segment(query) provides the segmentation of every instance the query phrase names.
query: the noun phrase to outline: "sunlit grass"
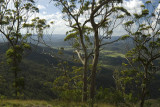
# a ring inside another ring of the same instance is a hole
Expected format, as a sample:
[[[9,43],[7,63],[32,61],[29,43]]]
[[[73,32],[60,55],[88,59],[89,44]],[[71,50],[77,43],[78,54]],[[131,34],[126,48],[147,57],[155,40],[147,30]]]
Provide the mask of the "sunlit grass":
[[[94,107],[117,107],[112,105],[106,104],[94,104]]]
[[[38,100],[0,100],[0,107],[89,107],[89,104],[88,103],[74,102],[61,101],[57,100],[50,101]],[[151,100],[146,100],[145,103],[145,107],[160,107],[160,100],[149,99]],[[108,104],[102,103],[96,103],[95,102],[94,107],[116,107],[116,106]],[[135,107],[139,107],[139,103],[138,103],[133,106]]]
[[[1,100],[0,103],[0,107],[89,107],[89,104],[88,103],[74,102],[59,101],[57,100],[50,101],[36,100]],[[98,103],[94,104],[94,107],[115,107],[115,106],[102,103]]]
[[[37,106],[48,107],[52,107],[47,101],[37,100],[1,100],[0,103],[0,107],[32,107]]]
[[[88,103],[74,102],[58,101],[50,101],[49,103],[54,107],[90,107]],[[95,102],[94,107],[115,107],[115,106],[107,104],[101,103],[96,103]]]
[[[124,58],[126,56],[124,54],[118,53],[112,53],[105,56],[114,57],[120,57]]]
[[[116,52],[116,51],[115,51],[104,50],[100,52],[105,56],[112,57],[120,57],[124,58],[126,56],[124,54]]]
[[[110,69],[114,69],[115,71],[116,66],[104,64],[101,64],[101,68],[102,67]],[[117,67],[118,69],[118,66]]]

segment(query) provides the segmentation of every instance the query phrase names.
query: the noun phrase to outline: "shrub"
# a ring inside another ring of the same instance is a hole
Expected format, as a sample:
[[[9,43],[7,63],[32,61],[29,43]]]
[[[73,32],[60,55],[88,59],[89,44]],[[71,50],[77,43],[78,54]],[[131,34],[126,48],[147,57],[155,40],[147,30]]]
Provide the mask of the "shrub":
[[[120,91],[116,90],[113,88],[103,88],[105,89],[101,88],[97,91],[96,98],[96,100],[102,102],[108,103],[111,104],[115,104],[116,105],[120,103],[124,103],[124,99],[122,93]]]

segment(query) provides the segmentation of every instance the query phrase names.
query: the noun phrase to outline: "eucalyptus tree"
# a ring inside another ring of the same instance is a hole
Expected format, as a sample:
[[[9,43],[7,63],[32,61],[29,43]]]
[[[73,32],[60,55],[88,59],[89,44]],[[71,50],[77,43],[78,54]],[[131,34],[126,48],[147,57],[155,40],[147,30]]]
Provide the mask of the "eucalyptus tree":
[[[68,35],[65,40],[68,40],[76,36],[77,40],[74,44],[75,46],[76,44],[76,49],[75,51],[77,54],[83,65],[83,88],[82,97],[82,101],[86,101],[87,99],[87,79],[88,61],[90,55],[92,55],[88,53],[87,46],[85,44],[84,35],[83,35],[85,30],[86,24],[90,21],[88,12],[85,16],[86,17],[85,21],[81,22],[80,23],[80,19],[85,13],[90,8],[88,8],[90,3],[89,1],[79,0],[70,1],[66,0],[54,0],[52,1],[56,1],[56,5],[62,8],[62,13],[64,13],[65,14],[64,19],[68,21],[69,22],[69,26],[74,29],[72,31],[68,32]],[[82,57],[82,55],[81,51],[83,51],[84,55],[84,57]],[[88,36],[87,34],[86,38]],[[70,36],[72,35],[73,37]]]
[[[128,66],[126,63],[125,65],[126,67],[129,66],[129,69],[123,71],[123,76],[125,80],[134,81],[135,84],[139,86],[138,87],[140,90],[140,95],[139,95],[141,103],[140,104],[141,107],[143,107],[146,97],[149,92],[149,86],[151,83],[154,75],[159,68],[159,66],[156,62],[156,60],[160,58],[160,24],[159,26],[160,13],[159,6],[158,8],[159,3],[158,2],[156,6],[153,5],[151,1],[147,1],[144,5],[141,5],[141,12],[132,14],[131,16],[125,24],[124,22],[124,27],[127,32],[127,36],[128,36],[133,40],[134,48],[127,52],[126,57],[128,61]],[[133,74],[129,76],[126,75],[128,74]],[[131,71],[131,73],[128,72]],[[135,75],[134,77],[132,76]]]
[[[125,38],[125,36],[114,41],[106,42],[103,41],[106,39],[110,39],[113,34],[115,28],[116,29],[123,21],[124,17],[130,15],[130,13],[124,8],[117,5],[118,4],[123,2],[123,0],[101,0],[95,1],[97,0],[92,0],[90,6],[90,10],[91,12],[90,17],[90,21],[91,27],[93,30],[94,40],[93,45],[94,43],[93,54],[92,66],[91,73],[91,80],[90,95],[90,99],[93,100],[94,100],[95,92],[96,75],[98,60],[100,52],[101,47],[106,46],[104,45],[110,44],[119,40]]]
[[[89,72],[88,73],[89,69],[89,59],[92,54],[92,50],[90,48],[92,47],[92,43],[90,39],[89,34],[91,33],[92,29],[89,27],[85,26],[84,25],[82,34],[80,34],[79,30],[75,29],[75,28],[67,32],[67,35],[65,39],[64,40],[66,41],[70,41],[72,46],[73,47],[75,51],[74,51],[77,55],[79,59],[83,66],[83,86],[82,97],[82,101],[86,101],[87,99],[87,94],[88,82],[87,80]],[[81,24],[80,27],[82,27]],[[84,45],[81,45],[82,44]]]
[[[76,48],[76,52],[84,67],[83,78],[83,99],[81,100],[86,101],[87,99],[87,93],[86,95],[87,87],[87,80],[88,62],[90,58],[92,61],[91,78],[90,97],[93,101],[94,97],[95,91],[95,83],[97,67],[100,49],[100,47],[113,42],[114,41],[110,42],[104,43],[103,39],[107,39],[110,38],[113,33],[113,29],[117,27],[122,21],[119,21],[119,24],[118,21],[119,19],[124,18],[125,14],[129,15],[129,13],[122,7],[115,7],[116,4],[121,2],[123,0],[97,0],[99,1],[91,0],[51,0],[55,2],[56,6],[57,6],[61,9],[63,14],[64,14],[64,20],[68,21],[68,25],[72,28],[71,32],[67,32],[70,34],[65,38],[74,38],[75,42],[78,46]],[[123,11],[122,14],[124,15],[118,15],[119,10]],[[91,35],[92,39],[88,37]],[[89,46],[87,43],[90,43],[90,48]],[[111,17],[113,16],[114,18]],[[82,54],[83,51],[83,56]]]
[[[17,97],[20,93],[19,94],[20,90],[24,87],[21,87],[24,85],[24,81],[22,77],[19,77],[18,73],[20,72],[20,68],[19,66],[22,60],[25,50],[29,49],[31,48],[29,44],[27,42],[29,37],[31,37],[33,33],[37,33],[38,36],[42,36],[43,32],[44,29],[48,27],[49,27],[44,19],[35,18],[31,20],[32,15],[38,12],[39,11],[37,7],[35,7],[35,3],[34,0],[0,0],[0,32],[2,35],[2,36],[6,38],[10,45],[10,46],[6,53],[7,59],[7,63],[10,65],[11,69],[11,70],[14,74],[14,81],[13,86],[15,89],[15,97]]]
[[[66,61],[64,61],[60,63],[59,62],[56,75],[57,77],[54,81],[53,83],[54,87],[53,86],[54,92],[56,92],[57,93],[60,98],[61,96],[61,99],[69,101],[81,101],[81,98],[82,94],[81,96],[82,79],[83,67],[69,66],[68,62]]]

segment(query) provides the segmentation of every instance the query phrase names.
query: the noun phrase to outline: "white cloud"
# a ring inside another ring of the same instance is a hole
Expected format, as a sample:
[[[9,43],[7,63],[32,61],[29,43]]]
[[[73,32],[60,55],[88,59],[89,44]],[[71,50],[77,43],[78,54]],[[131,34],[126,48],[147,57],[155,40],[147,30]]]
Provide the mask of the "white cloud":
[[[49,14],[48,14],[44,12],[40,13],[38,13],[33,17],[41,17],[39,18],[44,19],[48,22],[54,21],[53,22],[55,23],[52,25],[51,26],[48,33],[52,33],[53,32],[55,34],[65,34],[67,30],[68,31],[70,28],[66,26],[68,23],[69,22],[64,21],[62,18],[63,14],[58,12],[57,13]]]
[[[140,7],[143,3],[143,1],[139,0],[128,0],[130,1],[126,0],[125,0],[122,5],[125,9],[126,9],[131,13],[140,13],[141,11],[141,7]]]
[[[128,9],[126,10],[132,14],[135,13],[140,13],[141,11],[141,7],[140,7],[143,3],[143,1],[141,0],[124,0],[122,4],[120,5],[123,7],[126,9]],[[126,32],[123,27],[122,25],[121,25],[116,28],[118,29],[115,29],[113,35],[116,36],[121,36],[125,34]]]
[[[49,8],[47,8],[42,5],[38,5],[38,8],[41,9],[47,9],[45,11],[41,12],[35,16],[39,16],[39,17],[47,20],[48,21],[52,21],[54,22],[53,26],[51,26],[50,32],[54,31],[53,32],[53,33],[58,34],[65,34],[70,28],[65,25],[68,25],[68,22],[67,22],[62,19],[63,15],[61,12],[54,12],[51,14],[47,14],[49,13],[47,12],[51,10],[47,10]],[[125,8],[130,12],[133,13],[142,11],[140,9],[140,5],[144,4],[143,3],[143,1],[141,0],[124,0],[123,4],[121,5]],[[114,35],[119,36],[123,34],[124,34],[125,31],[124,30],[122,26],[119,26],[115,31]],[[82,23],[85,19],[85,17],[81,17],[80,20]]]
[[[160,4],[158,5],[156,10],[160,10]]]
[[[45,11],[42,12],[44,15],[48,13]]]
[[[39,5],[37,6],[40,10],[45,9],[46,9],[46,7],[42,5]]]

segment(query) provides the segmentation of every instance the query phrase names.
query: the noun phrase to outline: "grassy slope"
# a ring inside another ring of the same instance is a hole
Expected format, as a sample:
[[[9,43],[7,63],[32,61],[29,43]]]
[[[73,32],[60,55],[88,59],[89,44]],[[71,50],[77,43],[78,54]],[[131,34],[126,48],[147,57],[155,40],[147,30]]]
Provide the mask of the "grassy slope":
[[[36,100],[1,100],[0,103],[0,107],[89,107],[89,105],[87,104],[82,103],[68,102],[56,101],[52,101]],[[114,107],[116,106],[105,104],[95,104],[95,107]]]
[[[36,100],[0,100],[0,107],[89,107],[89,105],[84,103],[66,102],[56,100],[52,101]],[[148,99],[145,103],[145,107],[160,107],[160,100],[156,100],[150,99],[149,101]],[[116,106],[103,103],[98,103],[94,104],[94,107],[116,107]],[[135,105],[131,105],[134,107],[139,107],[139,103]],[[118,105],[121,107],[125,107],[123,104],[122,106]]]
[[[126,56],[124,54],[114,51],[107,50],[104,50],[100,52],[105,56],[114,57],[120,57],[124,58]]]
[[[125,56],[126,55],[120,52],[108,50],[102,50],[100,54],[100,58],[99,62],[102,67],[107,68],[112,70],[116,70],[115,69],[120,67],[124,61],[125,63],[126,61]]]
[[[41,107],[41,106],[43,107],[47,106],[46,107],[50,105],[52,107],[52,106],[55,107],[83,107],[81,106],[85,107],[86,106],[82,106],[85,104],[77,103],[61,102],[54,101],[50,102],[45,101],[25,100],[27,101],[13,100],[5,100],[2,102],[0,102],[0,107],[12,107],[14,106],[12,105],[17,105],[13,107],[23,107],[22,105],[24,105],[24,107],[27,107],[37,106],[39,105]],[[116,67],[121,66],[121,62],[118,62],[122,59],[124,59],[124,55],[118,52],[109,50],[103,50],[101,54],[102,54],[101,59],[103,59],[102,63],[100,59],[100,61],[103,65],[102,66],[106,68],[114,70],[115,68]],[[115,107],[110,105],[105,104],[98,104],[98,106],[96,107]],[[38,61],[41,59],[39,59],[37,54],[36,53],[36,58],[34,57],[29,58],[31,59],[35,58],[35,62],[45,62],[43,61]],[[45,68],[44,69],[46,68],[38,65],[36,67],[35,64],[29,64],[31,65],[35,68],[39,68],[37,67],[39,66],[43,72],[43,69],[41,68]],[[154,107],[159,107],[160,104],[160,100],[159,103],[156,103],[159,101],[150,101],[153,102],[155,104],[159,104],[158,106],[151,106]],[[39,75],[40,74],[38,70],[36,71]],[[47,57],[45,57],[48,59],[51,59]],[[30,63],[32,62],[28,62],[27,61],[25,62]],[[71,50],[69,49],[64,49],[67,50]],[[103,75],[104,77],[104,73],[102,73]],[[106,85],[106,81],[104,81],[105,83]],[[150,103],[149,101],[148,106]],[[32,73],[34,73],[33,70]],[[30,68],[29,66],[28,68]],[[106,75],[108,75],[107,73]],[[5,105],[3,106],[1,105]]]

